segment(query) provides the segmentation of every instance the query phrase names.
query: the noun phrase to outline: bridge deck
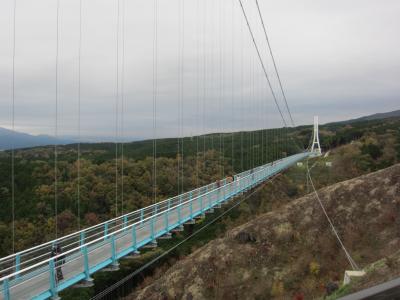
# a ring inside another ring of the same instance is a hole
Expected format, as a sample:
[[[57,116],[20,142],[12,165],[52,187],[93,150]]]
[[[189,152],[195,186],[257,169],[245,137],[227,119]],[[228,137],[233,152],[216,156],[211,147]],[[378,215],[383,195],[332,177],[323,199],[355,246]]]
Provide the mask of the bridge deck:
[[[230,182],[226,179],[218,183],[214,183],[166,200],[156,204],[61,238],[6,257],[0,260],[0,299],[45,299],[56,296],[58,292],[83,280],[90,280],[90,275],[104,268],[117,265],[119,259],[133,253],[145,245],[156,241],[156,239],[218,205],[253,187],[310,155],[310,152],[304,152],[247,171],[235,176],[234,181]],[[64,280],[57,283],[55,279],[55,257],[50,257],[51,246],[56,243],[62,245],[67,260],[62,266]]]

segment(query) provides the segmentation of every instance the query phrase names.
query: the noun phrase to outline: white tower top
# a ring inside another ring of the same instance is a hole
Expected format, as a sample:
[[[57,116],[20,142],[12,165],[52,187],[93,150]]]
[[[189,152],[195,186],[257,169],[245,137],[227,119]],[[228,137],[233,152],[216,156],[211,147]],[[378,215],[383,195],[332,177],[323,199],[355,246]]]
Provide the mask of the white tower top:
[[[312,142],[311,152],[315,152],[316,155],[321,155],[322,153],[320,145],[319,136],[319,124],[318,126],[319,121],[318,116],[314,116],[314,121],[313,140],[313,144]]]

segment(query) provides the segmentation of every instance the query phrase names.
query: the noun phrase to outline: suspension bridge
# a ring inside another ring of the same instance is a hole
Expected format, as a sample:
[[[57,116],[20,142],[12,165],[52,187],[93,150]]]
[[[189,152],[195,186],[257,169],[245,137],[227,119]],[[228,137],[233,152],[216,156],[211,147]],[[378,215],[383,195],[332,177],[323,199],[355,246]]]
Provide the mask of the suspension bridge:
[[[92,274],[105,268],[118,269],[118,260],[126,256],[138,254],[139,249],[148,245],[156,245],[158,238],[168,237],[175,230],[182,230],[182,226],[186,223],[194,222],[196,218],[200,217],[239,195],[249,190],[288,168],[297,162],[317,153],[306,151],[238,174],[231,180],[227,178],[219,182],[208,185],[108,221],[103,223],[6,257],[0,260],[1,272],[2,276],[1,281],[2,299],[46,299],[56,297],[59,292],[81,281],[85,284],[90,284]],[[56,262],[60,256],[65,256],[65,263],[62,267],[64,275],[64,280],[56,282]],[[63,247],[64,253],[51,257],[52,247],[57,244]]]
[[[0,299],[57,299],[60,292],[71,286],[87,287],[93,284],[92,274],[102,270],[117,271],[121,259],[140,254],[140,249],[147,247],[157,247],[157,239],[170,238],[172,232],[183,230],[184,224],[193,223],[207,213],[211,213],[222,205],[247,192],[300,161],[321,154],[318,135],[318,120],[314,119],[313,146],[306,150],[299,149],[297,153],[287,154],[280,153],[273,160],[228,177],[222,172],[220,180],[185,192],[181,190],[178,195],[132,212],[121,214],[112,219],[21,251],[17,251],[0,259]],[[253,55],[259,64],[260,79],[265,80],[263,86],[270,91],[277,110],[275,114],[281,119],[284,128],[280,131],[280,143],[288,143],[293,140],[286,129],[289,125],[295,126],[289,107],[270,44],[258,1],[254,2],[262,30],[264,41],[271,59],[281,97],[274,90],[271,78],[267,71],[264,50],[255,36],[254,27],[246,10],[246,5],[241,0],[232,2],[232,23],[235,2],[241,15],[242,27],[247,28],[250,38],[250,42],[255,51]],[[123,84],[125,35],[124,28],[125,16],[118,0],[118,20],[116,38],[117,67],[116,82],[116,185],[118,189],[118,133],[123,130],[123,108],[124,82]],[[154,141],[153,146],[154,168],[154,189],[156,194],[157,119],[158,73],[158,3],[154,0],[153,79],[153,121]],[[183,139],[183,85],[184,17],[184,7],[182,0],[180,4],[179,77],[179,113],[180,139]],[[15,130],[15,103],[18,99],[15,95],[16,26],[17,14],[16,0],[14,0],[13,12],[12,99],[12,130]],[[56,22],[56,54],[55,137],[58,133],[59,37],[59,22],[60,0],[57,0]],[[82,30],[82,0],[80,0],[79,23],[79,106],[80,104],[80,77]],[[15,180],[14,159],[14,147],[11,151],[12,163],[11,182],[13,202],[12,210],[13,222],[15,217],[14,196]],[[57,145],[54,149],[55,179],[55,214],[57,217]],[[224,87],[222,81],[219,93],[219,114],[228,109],[229,105],[223,103],[222,95]],[[222,69],[224,49],[220,48],[220,81],[226,80]],[[263,127],[265,116],[255,107],[252,117],[260,117]],[[178,141],[178,156],[183,154],[183,143]],[[220,138],[220,155],[224,155],[222,132]],[[53,256],[53,250],[60,246],[64,251]],[[205,102],[206,94],[204,92],[203,127],[205,127]],[[180,163],[178,172],[183,179],[183,163]],[[221,5],[219,19],[220,25],[224,12]],[[242,69],[234,70],[232,65],[232,77],[236,72],[243,73]],[[57,273],[62,268],[63,278],[58,278]],[[220,26],[219,41],[224,37]],[[232,52],[234,49],[233,38],[236,33],[232,32]],[[241,93],[242,103],[245,97],[242,86]],[[80,162],[80,149],[78,144],[78,162]],[[232,161],[234,143],[232,133]],[[203,27],[208,22],[204,18]],[[234,85],[232,81],[232,100]],[[250,104],[243,104],[243,109]],[[204,15],[208,12],[205,6]],[[119,193],[116,189],[116,200]],[[122,25],[122,35],[119,29]],[[61,267],[58,261],[63,261]],[[204,78],[206,71],[203,67]],[[80,118],[78,125],[80,131]]]

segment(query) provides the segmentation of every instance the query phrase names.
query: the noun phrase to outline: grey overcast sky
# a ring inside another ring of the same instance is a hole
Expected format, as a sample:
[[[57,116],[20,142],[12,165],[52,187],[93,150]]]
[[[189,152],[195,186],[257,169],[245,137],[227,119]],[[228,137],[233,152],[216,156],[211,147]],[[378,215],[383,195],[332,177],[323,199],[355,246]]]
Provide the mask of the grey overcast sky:
[[[296,124],[311,124],[313,115],[319,115],[322,123],[393,110],[400,108],[400,0],[319,0],[259,0],[289,104]],[[157,137],[179,136],[179,97],[182,84],[183,100],[183,122],[182,134],[189,135],[212,131],[280,126],[281,122],[259,64],[237,0],[158,0],[157,79]],[[119,96],[123,95],[123,127],[119,121],[119,130],[127,138],[151,138],[153,134],[153,70],[154,0],[120,0],[120,33],[117,39],[118,0],[82,0],[81,111],[81,136],[113,137],[116,131],[117,51],[118,46]],[[17,0],[16,22],[15,81],[15,130],[36,134],[54,134],[55,112],[56,0]],[[58,126],[60,135],[76,136],[78,132],[78,56],[79,34],[79,0],[60,0],[58,92],[59,107]],[[13,23],[13,0],[1,0],[0,5],[0,127],[11,128]],[[284,108],[257,14],[254,0],[243,0],[247,12],[275,91]],[[180,14],[183,10],[184,26],[179,26]],[[118,97],[120,111],[122,106],[122,97]],[[184,51],[180,57],[181,45]]]

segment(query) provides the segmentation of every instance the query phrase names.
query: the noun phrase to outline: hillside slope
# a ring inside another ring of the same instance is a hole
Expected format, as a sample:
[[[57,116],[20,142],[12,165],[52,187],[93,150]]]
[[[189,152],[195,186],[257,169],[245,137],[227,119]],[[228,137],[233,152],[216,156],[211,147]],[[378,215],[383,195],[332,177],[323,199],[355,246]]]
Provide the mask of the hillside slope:
[[[295,295],[303,295],[305,300],[324,295],[324,285],[330,281],[341,281],[344,271],[349,268],[346,260],[328,225],[315,197],[311,194],[298,199],[278,210],[260,216],[250,222],[231,230],[222,238],[213,241],[177,263],[162,276],[148,286],[144,286],[128,299],[266,299],[276,297],[290,299]],[[399,249],[400,241],[400,163],[389,168],[330,186],[319,191],[321,197],[338,230],[355,261],[362,267],[389,255]]]

